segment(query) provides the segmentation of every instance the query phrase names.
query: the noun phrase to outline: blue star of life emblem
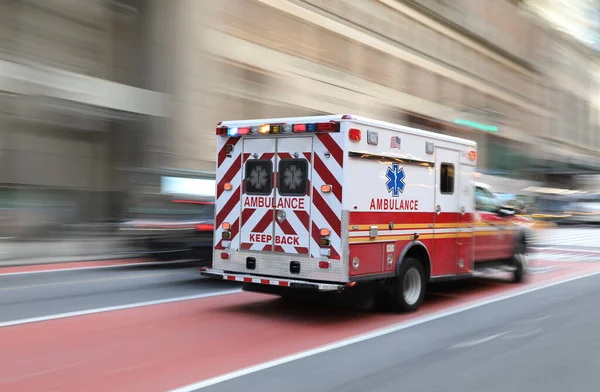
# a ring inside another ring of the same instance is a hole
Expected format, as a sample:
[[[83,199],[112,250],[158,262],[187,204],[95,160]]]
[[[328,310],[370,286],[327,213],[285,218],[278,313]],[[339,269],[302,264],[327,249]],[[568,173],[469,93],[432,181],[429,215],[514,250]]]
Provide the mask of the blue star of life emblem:
[[[386,176],[388,180],[386,183],[387,191],[392,194],[393,197],[398,197],[400,193],[403,193],[406,184],[404,183],[405,175],[403,168],[399,168],[399,164],[393,164],[392,166],[387,168]]]

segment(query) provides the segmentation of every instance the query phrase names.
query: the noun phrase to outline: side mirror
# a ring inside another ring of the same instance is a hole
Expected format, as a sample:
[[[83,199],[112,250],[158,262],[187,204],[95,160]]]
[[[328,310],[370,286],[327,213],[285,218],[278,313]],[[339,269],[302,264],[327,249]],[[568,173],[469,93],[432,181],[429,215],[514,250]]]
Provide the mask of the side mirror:
[[[500,206],[496,211],[497,214],[502,217],[514,216],[516,212],[514,207],[508,206]]]

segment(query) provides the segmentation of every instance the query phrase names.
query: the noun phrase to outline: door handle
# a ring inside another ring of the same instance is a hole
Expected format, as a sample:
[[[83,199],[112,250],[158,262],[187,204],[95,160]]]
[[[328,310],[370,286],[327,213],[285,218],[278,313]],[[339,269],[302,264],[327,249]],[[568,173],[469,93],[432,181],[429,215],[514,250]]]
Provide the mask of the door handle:
[[[460,209],[460,213],[461,215],[465,215],[465,208],[463,205]]]
[[[441,211],[441,209],[440,205],[437,205],[435,209],[435,211],[436,215],[440,215]]]

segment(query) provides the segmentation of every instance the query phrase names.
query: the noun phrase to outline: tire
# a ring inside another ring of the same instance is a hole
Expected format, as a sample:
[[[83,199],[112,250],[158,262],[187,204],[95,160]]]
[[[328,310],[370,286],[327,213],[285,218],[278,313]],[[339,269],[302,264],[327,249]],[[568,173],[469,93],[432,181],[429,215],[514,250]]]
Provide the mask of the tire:
[[[512,265],[516,268],[513,274],[513,283],[522,283],[526,282],[527,278],[527,248],[525,243],[521,242],[516,246],[512,259]]]
[[[397,277],[393,279],[392,283],[390,303],[393,311],[400,312],[412,312],[417,310],[421,305],[424,299],[426,284],[426,280],[424,270],[421,262],[417,259],[410,257],[403,260],[400,266]]]

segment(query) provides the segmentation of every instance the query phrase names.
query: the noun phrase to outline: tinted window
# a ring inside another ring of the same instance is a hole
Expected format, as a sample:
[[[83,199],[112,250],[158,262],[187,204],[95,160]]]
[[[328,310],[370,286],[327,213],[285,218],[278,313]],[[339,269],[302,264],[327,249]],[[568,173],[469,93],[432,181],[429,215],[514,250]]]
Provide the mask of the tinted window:
[[[308,181],[308,162],[304,159],[292,159],[288,160],[282,160],[279,162],[278,173],[278,183],[279,193],[283,196],[302,196],[307,193]]]
[[[248,160],[245,166],[245,193],[251,195],[270,195],[272,190],[272,179],[273,165],[271,160]]]
[[[453,164],[446,163],[442,163],[440,173],[440,192],[444,194],[454,194],[454,181],[455,173]]]

